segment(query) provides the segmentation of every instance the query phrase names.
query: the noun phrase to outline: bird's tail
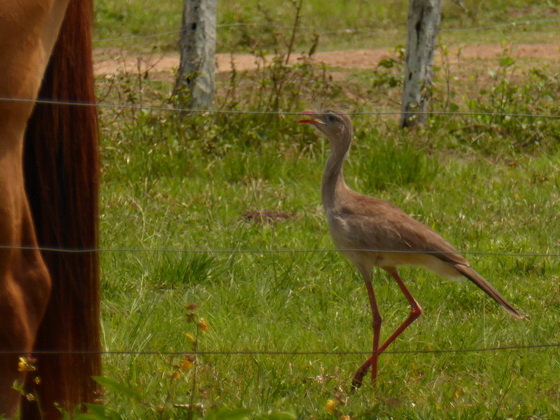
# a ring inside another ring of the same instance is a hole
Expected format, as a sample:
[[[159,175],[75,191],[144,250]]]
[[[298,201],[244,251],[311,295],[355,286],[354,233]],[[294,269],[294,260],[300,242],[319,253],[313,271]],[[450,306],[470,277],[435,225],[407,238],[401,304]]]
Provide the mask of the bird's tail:
[[[505,298],[501,296],[499,292],[486,280],[474,270],[470,267],[465,265],[460,264],[456,264],[455,267],[459,272],[474,283],[508,311],[512,315],[518,319],[523,319],[524,317],[517,312]]]

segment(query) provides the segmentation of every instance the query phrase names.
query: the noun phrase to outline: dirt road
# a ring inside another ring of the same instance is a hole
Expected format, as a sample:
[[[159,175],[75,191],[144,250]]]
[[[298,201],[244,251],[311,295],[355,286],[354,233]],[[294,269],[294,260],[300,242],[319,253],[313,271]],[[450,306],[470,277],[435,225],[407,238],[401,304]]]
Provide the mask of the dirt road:
[[[173,77],[173,70],[179,66],[179,55],[144,55],[139,57],[125,51],[106,49],[97,49],[94,53],[94,68],[97,75],[106,75],[118,73],[142,73],[149,72],[153,77],[165,79]],[[351,50],[324,52],[318,52],[313,57],[314,62],[336,67],[362,69],[375,68],[381,59],[391,56],[391,52],[385,49],[371,49],[369,50]],[[556,44],[520,44],[512,47],[509,54],[514,58],[547,60],[553,63],[560,63],[560,47]],[[257,59],[251,54],[216,54],[217,72],[231,72],[233,65],[237,71],[245,71],[257,69]],[[460,57],[466,60],[484,60],[493,59],[503,54],[505,48],[501,45],[471,45],[462,47]],[[451,61],[456,61],[458,47],[451,47],[449,57]],[[299,59],[295,55],[290,61],[294,63]]]

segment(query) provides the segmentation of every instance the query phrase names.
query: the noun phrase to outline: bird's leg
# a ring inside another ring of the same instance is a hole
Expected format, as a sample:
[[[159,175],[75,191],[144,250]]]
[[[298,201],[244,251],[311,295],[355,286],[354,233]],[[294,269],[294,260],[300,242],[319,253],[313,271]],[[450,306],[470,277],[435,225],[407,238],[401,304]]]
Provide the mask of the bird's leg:
[[[379,349],[379,352],[383,352],[408,326],[422,314],[422,309],[418,303],[409,291],[400,277],[397,271],[393,269],[394,270],[386,270],[392,275],[395,280],[411,306],[411,310],[407,318],[381,346]]]
[[[381,352],[379,350],[380,328],[381,330],[382,319],[379,312],[373,287],[370,279],[366,277],[365,282],[368,293],[373,320],[372,326],[373,328],[373,344],[372,355],[358,370],[354,376],[352,383],[352,387],[355,389],[360,387],[363,379],[370,365],[372,366],[372,378],[374,383],[376,379],[378,370],[378,357]]]
[[[371,283],[365,282],[367,287],[374,316],[374,351],[372,355],[357,371],[352,382],[353,389],[361,386],[363,378],[367,372],[370,365],[372,366],[372,377],[374,384],[377,376],[377,361],[379,354],[386,350],[389,345],[415,320],[422,314],[422,309],[418,303],[414,298],[398,274],[397,270],[391,269],[386,269],[387,272],[392,275],[411,306],[411,310],[407,318],[380,347],[378,346],[381,323],[381,318],[377,310],[377,306]],[[376,312],[379,323],[377,331],[376,329]]]

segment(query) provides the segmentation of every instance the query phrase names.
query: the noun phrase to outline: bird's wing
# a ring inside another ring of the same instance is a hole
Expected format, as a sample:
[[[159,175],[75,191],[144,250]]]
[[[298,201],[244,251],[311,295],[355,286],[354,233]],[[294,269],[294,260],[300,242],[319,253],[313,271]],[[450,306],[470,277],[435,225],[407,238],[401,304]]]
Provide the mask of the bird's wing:
[[[359,243],[363,248],[403,252],[413,250],[428,253],[446,262],[468,266],[466,259],[459,254],[455,248],[439,235],[425,225],[409,216],[397,207],[384,201],[365,196],[359,195],[359,200],[352,200],[354,204],[353,208],[340,207],[340,214],[344,219],[347,226],[346,230],[350,240]]]

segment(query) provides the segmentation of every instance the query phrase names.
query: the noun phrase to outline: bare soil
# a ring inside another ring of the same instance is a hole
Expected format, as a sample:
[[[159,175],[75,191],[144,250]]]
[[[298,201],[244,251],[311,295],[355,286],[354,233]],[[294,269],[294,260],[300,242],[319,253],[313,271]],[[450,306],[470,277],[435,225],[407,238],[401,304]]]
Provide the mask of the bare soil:
[[[148,55],[138,56],[126,51],[106,49],[97,49],[94,53],[94,68],[97,75],[149,73],[151,78],[169,80],[173,78],[173,71],[179,67],[179,55]],[[352,50],[321,52],[316,53],[312,58],[313,62],[348,69],[372,69],[377,67],[379,61],[392,55],[387,49],[371,49],[367,50]],[[512,47],[508,54],[512,57],[518,59],[532,59],[545,60],[555,63],[560,63],[560,48],[558,44],[520,44]],[[452,47],[448,56],[451,62],[456,63],[458,59],[473,60],[492,60],[504,54],[504,46],[497,44],[493,45],[470,45],[462,47],[458,55],[459,47]],[[263,62],[249,54],[216,54],[216,60],[217,72],[230,72],[234,67],[236,71],[249,71],[257,69]],[[295,55],[290,59],[290,63],[295,63],[302,58]],[[267,57],[265,63],[270,63],[273,57]],[[441,59],[439,52],[436,61]]]

